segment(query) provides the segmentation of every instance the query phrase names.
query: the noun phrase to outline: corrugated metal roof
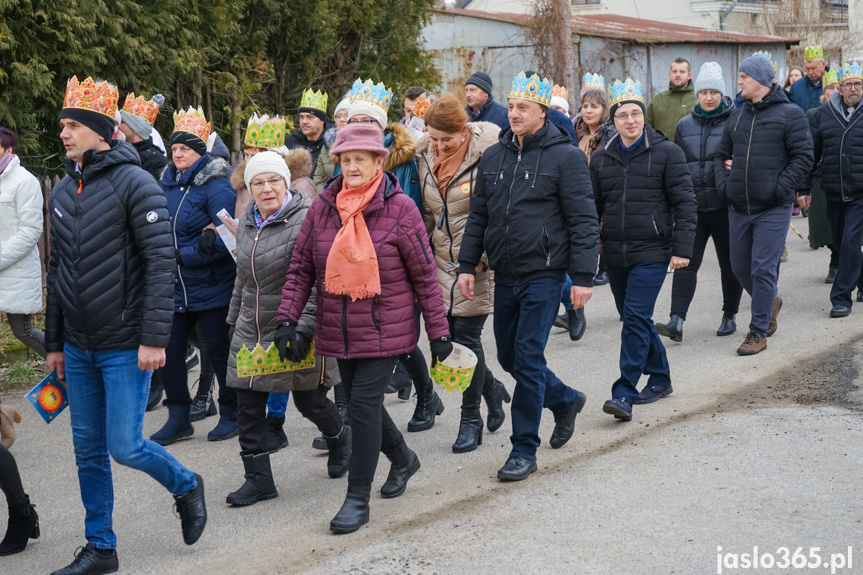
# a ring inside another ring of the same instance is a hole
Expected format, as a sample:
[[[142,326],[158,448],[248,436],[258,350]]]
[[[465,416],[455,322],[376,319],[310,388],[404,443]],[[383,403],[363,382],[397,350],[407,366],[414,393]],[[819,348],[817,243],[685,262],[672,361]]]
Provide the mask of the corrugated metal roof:
[[[628,40],[644,43],[674,44],[679,43],[771,44],[782,43],[791,44],[799,44],[799,39],[768,35],[755,35],[732,31],[722,31],[653,21],[617,15],[592,15],[572,15],[572,34]],[[530,16],[525,14],[499,13],[462,9],[453,7],[433,8],[432,12],[465,16],[524,25],[528,23]]]

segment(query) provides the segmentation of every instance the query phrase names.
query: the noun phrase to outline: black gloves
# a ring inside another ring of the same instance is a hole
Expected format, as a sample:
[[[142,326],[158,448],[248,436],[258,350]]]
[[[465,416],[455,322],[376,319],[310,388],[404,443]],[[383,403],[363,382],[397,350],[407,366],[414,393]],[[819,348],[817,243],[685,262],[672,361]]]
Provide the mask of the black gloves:
[[[443,361],[450,355],[453,349],[453,345],[449,337],[444,337],[430,341],[430,346],[432,358],[431,366],[436,365],[438,361]]]
[[[298,362],[303,360],[308,354],[312,343],[300,334],[297,334],[296,330],[297,324],[289,321],[283,321],[278,323],[274,338],[274,343],[278,351],[281,361],[287,361]]]
[[[206,229],[198,240],[198,250],[203,253],[208,255],[212,254],[216,238],[216,232],[211,229]]]

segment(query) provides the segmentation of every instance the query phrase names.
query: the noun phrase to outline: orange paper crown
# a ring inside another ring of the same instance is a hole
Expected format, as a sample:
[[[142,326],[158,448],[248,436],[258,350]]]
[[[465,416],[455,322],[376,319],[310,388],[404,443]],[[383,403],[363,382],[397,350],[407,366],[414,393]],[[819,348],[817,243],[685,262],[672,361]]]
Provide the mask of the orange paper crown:
[[[200,105],[196,110],[190,106],[187,110],[174,113],[174,132],[186,132],[194,135],[207,142],[211,129],[211,124],[207,122],[202,109]]]
[[[551,96],[558,96],[564,99],[564,100],[568,100],[568,92],[565,87],[558,85],[554,85],[551,92]]]
[[[421,119],[424,119],[424,116],[429,107],[432,101],[424,93],[419,96],[416,102],[414,107],[413,114],[414,115]]]
[[[122,110],[145,120],[153,126],[160,110],[160,106],[152,100],[145,101],[142,95],[135,98],[135,93],[129,93],[125,101]]]
[[[64,109],[70,108],[86,110],[99,113],[109,117],[113,120],[116,114],[119,96],[118,88],[112,86],[107,82],[96,83],[90,76],[80,83],[75,75],[68,82],[64,102]]]

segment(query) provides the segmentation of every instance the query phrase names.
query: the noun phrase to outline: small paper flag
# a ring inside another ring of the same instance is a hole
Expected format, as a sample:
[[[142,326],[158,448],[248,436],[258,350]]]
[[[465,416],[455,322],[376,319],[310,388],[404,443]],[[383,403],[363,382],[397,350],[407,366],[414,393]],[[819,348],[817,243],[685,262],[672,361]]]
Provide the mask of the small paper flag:
[[[58,378],[54,370],[32,389],[27,394],[27,398],[37,412],[41,415],[45,422],[50,424],[68,405],[66,386],[65,382]]]

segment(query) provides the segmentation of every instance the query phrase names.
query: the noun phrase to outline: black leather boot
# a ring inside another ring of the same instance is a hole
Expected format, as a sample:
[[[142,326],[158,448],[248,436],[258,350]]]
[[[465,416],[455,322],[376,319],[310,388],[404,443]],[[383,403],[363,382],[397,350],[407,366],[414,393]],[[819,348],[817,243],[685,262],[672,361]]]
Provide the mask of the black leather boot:
[[[175,401],[166,403],[168,411],[168,420],[160,430],[150,436],[150,439],[163,446],[170,445],[179,440],[193,436],[194,429],[190,421],[189,415],[191,402],[187,400]]]
[[[727,336],[732,334],[736,332],[736,319],[735,315],[723,315],[720,327],[717,331],[717,336]]]
[[[209,373],[209,375],[202,373],[199,379],[197,392],[192,402],[192,406],[190,412],[190,420],[193,422],[202,420],[206,418],[217,414],[217,409],[212,394],[212,386],[214,375]]]
[[[327,466],[328,473],[331,478],[338,478],[343,476],[347,473],[352,449],[352,443],[351,428],[344,424],[341,431],[337,436],[333,437],[323,436],[327,444],[329,451]]]
[[[658,334],[662,336],[669,337],[672,341],[679,342],[683,342],[683,324],[684,320],[679,316],[675,314],[671,314],[668,324],[655,323]]]
[[[207,513],[204,492],[204,483],[202,477],[198,474],[194,472],[197,482],[195,487],[188,492],[182,495],[175,495],[175,506],[178,514],[181,520],[181,526],[184,542],[188,545],[192,545],[199,539],[203,532],[207,522]]]
[[[252,505],[257,502],[278,497],[278,493],[274,484],[271,468],[269,454],[242,454],[242,459],[245,471],[245,482],[238,490],[229,494],[226,499],[227,504],[235,507]]]
[[[285,417],[275,417],[268,415],[267,420],[266,445],[268,453],[274,453],[289,445],[289,442],[284,431],[283,426],[285,421]]]
[[[435,417],[443,413],[444,406],[440,398],[434,390],[432,381],[429,379],[424,387],[417,387],[417,404],[412,418],[409,422],[407,428],[408,432],[415,432],[424,431],[432,428],[435,422]]]
[[[577,341],[582,338],[586,330],[586,320],[584,312],[584,308],[566,310],[568,321],[568,328],[570,339],[573,341]]]
[[[413,384],[411,377],[406,369],[399,361],[396,366],[390,382],[385,393],[389,394],[394,393],[398,393],[399,399],[404,400],[410,399],[411,391]]]
[[[39,519],[34,507],[30,502],[29,497],[25,496],[24,501],[18,504],[9,506],[9,513],[7,531],[0,545],[0,556],[12,555],[23,551],[26,547],[29,539],[38,539],[40,535]]]
[[[369,504],[371,489],[371,484],[353,484],[349,483],[345,500],[341,508],[335,517],[331,521],[329,529],[335,533],[351,533],[355,532],[369,521]]]
[[[484,388],[482,394],[487,404],[488,413],[487,416],[487,427],[488,431],[493,432],[497,431],[503,424],[506,418],[506,414],[502,404],[511,402],[511,397],[503,383],[496,379],[493,379],[493,384],[488,390]]]
[[[408,480],[420,469],[421,465],[419,460],[415,453],[408,447],[403,439],[394,450],[388,452],[384,452],[391,465],[387,480],[381,489],[381,494],[382,498],[394,498],[399,496],[405,491]]]
[[[453,453],[464,453],[472,451],[482,444],[483,422],[478,408],[468,410],[462,409],[460,425],[458,435],[456,440],[452,447]]]

